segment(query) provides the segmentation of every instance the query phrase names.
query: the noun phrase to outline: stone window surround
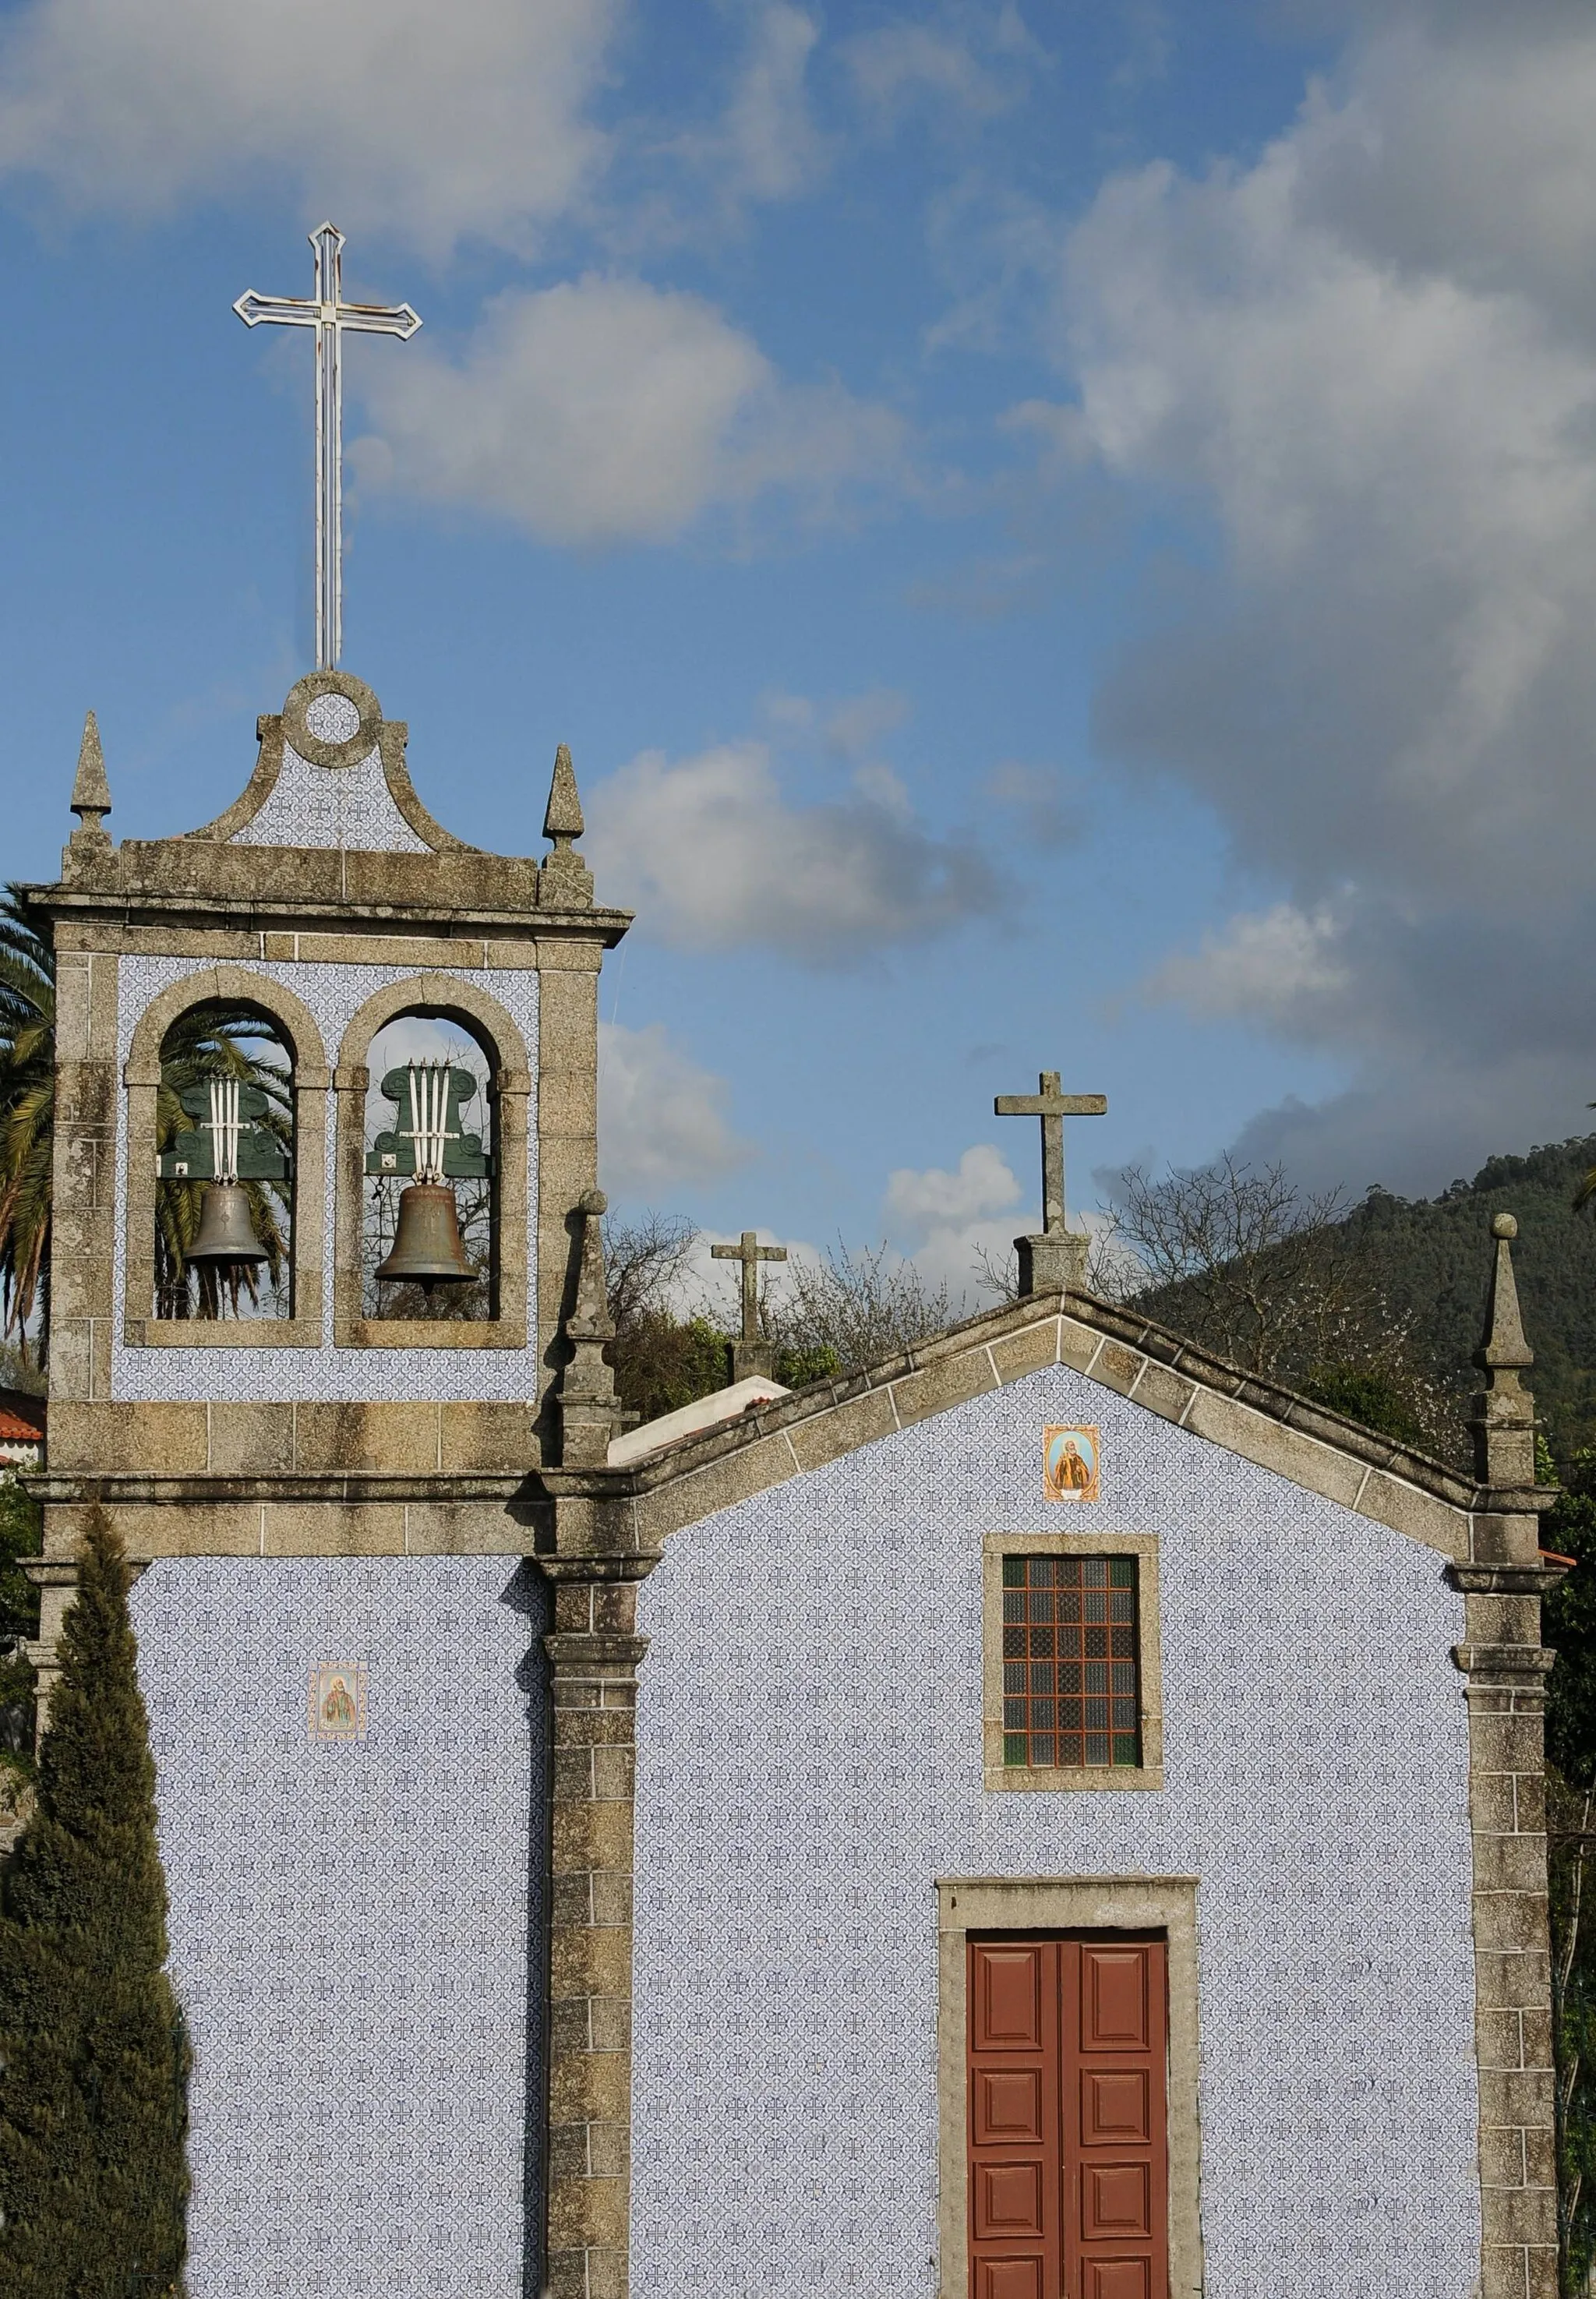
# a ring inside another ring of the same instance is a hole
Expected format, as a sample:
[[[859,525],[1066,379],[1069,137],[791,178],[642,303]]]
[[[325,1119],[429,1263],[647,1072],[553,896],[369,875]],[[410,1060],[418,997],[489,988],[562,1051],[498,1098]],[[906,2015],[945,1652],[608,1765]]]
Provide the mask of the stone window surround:
[[[123,1075],[128,1100],[124,1345],[129,1346],[320,1348],[323,1340],[323,1247],[326,1158],[326,1093],[331,1080],[320,1033],[309,1010],[291,991],[239,964],[221,963],[173,984],[153,999],[136,1024]],[[175,1020],[195,1006],[220,1001],[254,1006],[277,1026],[286,1043],[292,1071],[294,1139],[290,1316],[211,1323],[194,1319],[159,1319],[154,1315],[155,1196],[157,1183],[156,1112],[162,1044]]]
[[[528,1346],[528,1137],[532,1084],[529,1058],[522,1034],[506,1009],[486,992],[451,975],[428,972],[377,991],[362,1004],[345,1029],[332,1079],[337,1102],[334,1342],[341,1348],[524,1349]],[[370,1044],[381,1028],[403,1014],[453,1020],[485,1045],[489,1058],[489,1098],[494,1108],[495,1314],[485,1320],[415,1320],[368,1318],[362,1307],[361,1243],[363,1213],[366,1107]]]
[[[988,1533],[984,1536],[982,1563],[983,1683],[983,1784],[987,1792],[1160,1791],[1164,1786],[1159,1537],[1152,1534],[1099,1532]],[[1006,1765],[1003,1761],[1002,1695],[1003,1557],[1016,1555],[1129,1556],[1136,1559],[1142,1762],[1138,1766],[1047,1767]]]
[[[1188,1877],[999,1878],[938,1879],[938,2299],[968,2299],[967,1946],[968,1935],[1008,1932],[1163,1932],[1168,1943],[1168,2123],[1170,2299],[1199,2299],[1203,2287],[1201,2188],[1198,2008],[1197,1879]]]

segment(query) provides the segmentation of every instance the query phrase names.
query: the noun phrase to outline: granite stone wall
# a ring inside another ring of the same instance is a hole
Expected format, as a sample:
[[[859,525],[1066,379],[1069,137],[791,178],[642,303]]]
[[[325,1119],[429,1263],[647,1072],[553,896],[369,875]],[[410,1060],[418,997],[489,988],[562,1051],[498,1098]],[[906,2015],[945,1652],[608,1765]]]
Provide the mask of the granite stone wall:
[[[546,1794],[543,1581],[515,1557],[395,1559],[161,1560],[136,1582],[132,1602],[157,1765],[161,1843],[171,1898],[171,1971],[193,2032],[191,2299],[511,2299],[539,2287],[528,2231],[537,2228],[541,2148],[526,2103],[541,2096]],[[313,1739],[308,1706],[312,1670],[330,1662],[364,1670],[364,1737]]]
[[[1463,1605],[1435,1552],[1227,1454],[1060,1366],[1018,1382],[676,1533],[641,1593],[639,1625],[650,1637],[638,1709],[632,2289],[648,2299],[700,2299],[709,2263],[723,2299],[907,2298],[936,2289],[936,1879],[943,1876],[1188,1874],[1198,1877],[1202,2208],[1207,2299],[1469,2298],[1480,2258],[1466,1703],[1449,1649],[1463,1634]],[[1166,1788],[1161,1793],[983,1794],[980,1551],[985,1532],[1097,1529],[1160,1536]],[[1051,1505],[1041,1497],[1042,1430],[1049,1423],[1093,1423],[1102,1430],[1101,1499]]]

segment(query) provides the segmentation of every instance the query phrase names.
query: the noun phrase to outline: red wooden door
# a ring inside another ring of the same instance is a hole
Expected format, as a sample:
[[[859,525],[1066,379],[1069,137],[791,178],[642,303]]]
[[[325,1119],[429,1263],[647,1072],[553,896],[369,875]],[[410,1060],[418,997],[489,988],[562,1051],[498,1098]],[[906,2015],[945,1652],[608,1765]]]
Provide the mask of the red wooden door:
[[[970,2299],[1168,2299],[1167,1970],[1163,1940],[1089,1935],[972,1939],[968,1945],[967,2006]]]

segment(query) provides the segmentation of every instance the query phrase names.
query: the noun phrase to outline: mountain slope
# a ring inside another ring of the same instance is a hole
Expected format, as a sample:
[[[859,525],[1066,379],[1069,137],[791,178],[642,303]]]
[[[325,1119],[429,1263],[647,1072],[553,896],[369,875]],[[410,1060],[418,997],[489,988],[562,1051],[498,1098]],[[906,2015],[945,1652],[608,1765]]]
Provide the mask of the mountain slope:
[[[1555,1448],[1561,1454],[1596,1440],[1596,1219],[1571,1210],[1575,1191],[1596,1159],[1596,1135],[1490,1159],[1470,1183],[1458,1182],[1435,1199],[1408,1201],[1376,1189],[1343,1224],[1349,1244],[1364,1247],[1375,1259],[1392,1309],[1414,1315],[1417,1335],[1441,1376],[1473,1382],[1469,1361],[1480,1338],[1491,1260],[1490,1220],[1498,1210],[1512,1212],[1520,1224],[1514,1257],[1525,1329],[1536,1361],[1529,1380]]]

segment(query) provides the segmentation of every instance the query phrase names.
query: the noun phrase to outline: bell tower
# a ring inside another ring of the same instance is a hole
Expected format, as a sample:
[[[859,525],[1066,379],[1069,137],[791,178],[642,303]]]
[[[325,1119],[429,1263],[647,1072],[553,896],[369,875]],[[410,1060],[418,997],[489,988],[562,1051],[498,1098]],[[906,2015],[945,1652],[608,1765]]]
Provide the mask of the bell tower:
[[[204,828],[169,840],[113,843],[101,826],[112,796],[91,718],[60,882],[29,893],[55,937],[59,984],[54,1242],[52,1261],[50,1554],[70,1555],[88,1499],[112,1500],[131,1554],[411,1553],[432,1543],[504,1540],[503,1512],[561,1448],[551,1395],[569,1350],[560,1332],[577,1286],[583,1200],[596,1185],[596,984],[603,955],[627,930],[628,914],[594,905],[569,754],[560,749],[549,804],[554,849],[542,862],[473,849],[441,827],[415,794],[406,764],[407,731],[358,677],[326,668],[297,681],[280,712],[260,719],[255,772],[237,801]]]
[[[404,726],[357,677],[320,668],[260,723],[255,772],[227,811],[188,835],[115,845],[100,826],[112,801],[91,720],[59,882],[28,891],[55,945],[58,983],[50,1409],[37,1668],[41,1722],[89,1512],[109,1513],[141,1578],[134,1593],[172,1905],[172,1971],[195,2038],[192,2288],[207,2291],[267,2241],[293,2253],[271,2293],[327,2289],[350,2242],[380,2283],[415,2266],[407,2182],[436,2187],[426,2244],[485,2290],[520,2291],[552,2243],[565,2282],[594,2245],[625,2262],[610,2160],[541,2168],[551,2094],[580,2136],[612,2134],[627,2049],[601,2022],[616,1982],[580,1977],[629,1940],[603,1897],[567,1924],[551,2013],[549,1911],[571,1896],[547,1846],[588,1879],[595,1823],[630,1825],[629,1744],[579,1778],[552,1764],[548,1744],[631,1690],[640,1645],[608,1632],[633,1598],[628,1560],[575,1562],[553,1600],[561,1461],[603,1463],[619,1421],[609,1368],[596,1206],[597,975],[630,918],[594,902],[569,756],[558,752],[544,860],[473,849],[438,826],[411,785]],[[353,2021],[413,2071],[376,2107],[343,2037]],[[283,2000],[303,2024],[281,2064],[308,2105],[287,2108],[237,2036],[285,2034]],[[379,2138],[328,2157],[328,2113]],[[450,2137],[421,2144],[411,2124],[428,2095]],[[587,1604],[595,1634],[543,1635]],[[287,1895],[249,1880],[288,1867]]]
[[[636,1584],[653,1560],[591,1503],[622,1420],[609,1365],[596,1134],[598,972],[630,917],[596,902],[570,754],[556,751],[539,859],[473,848],[439,825],[411,785],[405,727],[340,663],[341,331],[413,334],[413,311],[343,303],[337,232],[318,231],[313,301],[241,297],[239,313],[316,331],[318,664],[258,726],[254,772],[216,819],[179,837],[113,842],[112,784],[93,714],[86,724],[60,880],[26,892],[58,967],[49,1414],[38,1668],[41,1720],[88,1515],[107,1512],[139,1577],[133,1596],[171,1905],[171,1970],[194,2038],[190,2288],[306,2298],[360,2267],[361,2289],[537,2290],[625,2293],[628,2026]]]

